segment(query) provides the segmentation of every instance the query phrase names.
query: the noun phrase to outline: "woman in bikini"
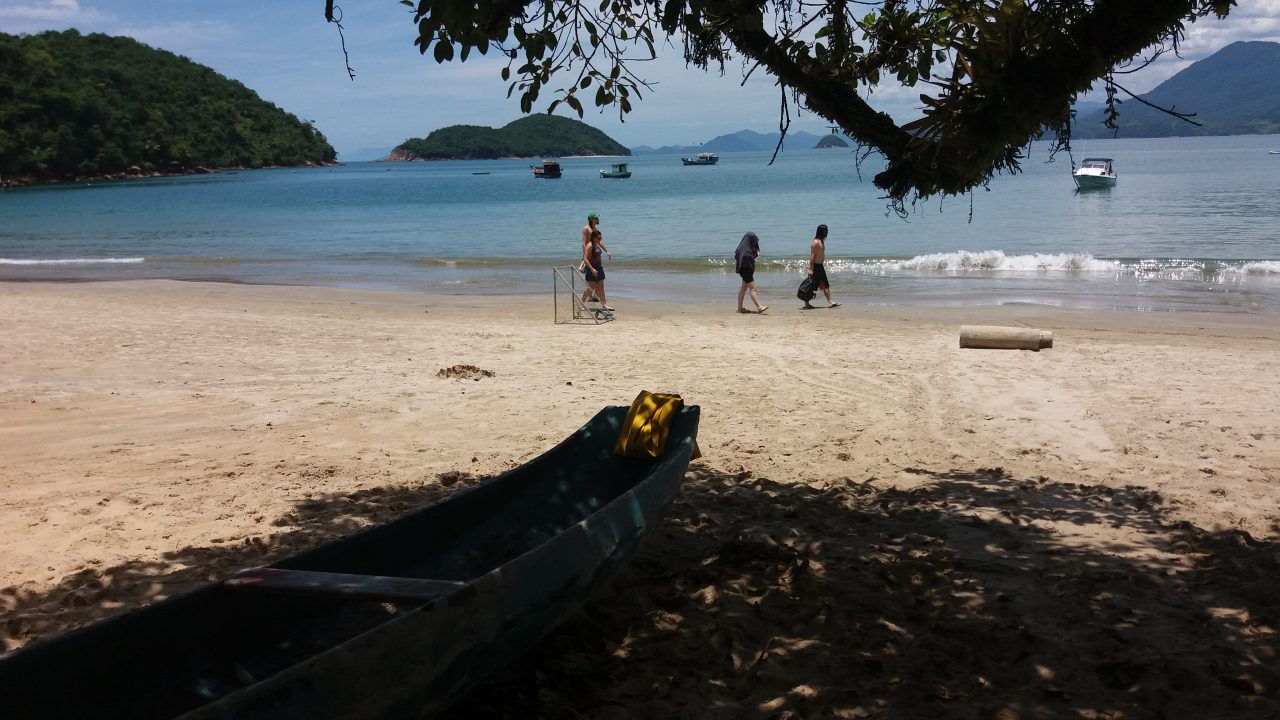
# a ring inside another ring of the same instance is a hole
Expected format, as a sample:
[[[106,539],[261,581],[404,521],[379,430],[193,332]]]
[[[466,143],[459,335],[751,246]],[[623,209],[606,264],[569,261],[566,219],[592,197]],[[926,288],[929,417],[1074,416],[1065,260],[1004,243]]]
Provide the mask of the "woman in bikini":
[[[615,310],[608,305],[604,288],[605,273],[602,262],[602,255],[606,255],[611,259],[611,254],[603,244],[601,230],[593,228],[590,232],[589,240],[583,247],[584,276],[589,289],[583,295],[583,303],[588,302],[592,293],[599,300],[603,309],[609,311]]]

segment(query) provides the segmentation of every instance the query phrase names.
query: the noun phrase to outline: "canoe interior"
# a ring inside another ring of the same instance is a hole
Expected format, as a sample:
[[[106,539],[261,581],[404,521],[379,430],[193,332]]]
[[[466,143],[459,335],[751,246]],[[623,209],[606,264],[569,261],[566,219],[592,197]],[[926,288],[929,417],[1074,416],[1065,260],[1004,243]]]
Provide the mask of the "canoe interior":
[[[239,712],[238,698],[266,697],[285,713],[301,686],[317,698],[306,712],[336,710],[343,702],[379,692],[369,688],[333,689],[357,667],[384,661],[391,665],[364,669],[385,684],[421,687],[387,703],[411,712],[427,693],[440,706],[477,682],[494,664],[508,661],[535,644],[632,551],[644,529],[669,502],[688,462],[698,420],[697,407],[688,407],[677,417],[666,456],[657,460],[621,458],[611,452],[627,408],[611,406],[550,451],[520,467],[395,520],[274,563],[273,568],[466,582],[445,601],[392,600],[309,593],[247,591],[216,584],[0,656],[0,692],[9,718],[82,718],[268,717],[274,712]],[[329,677],[322,693],[311,687],[315,677]],[[411,665],[417,669],[407,679],[396,676]],[[427,684],[426,676],[442,678],[436,685]],[[368,717],[379,716],[374,702]]]

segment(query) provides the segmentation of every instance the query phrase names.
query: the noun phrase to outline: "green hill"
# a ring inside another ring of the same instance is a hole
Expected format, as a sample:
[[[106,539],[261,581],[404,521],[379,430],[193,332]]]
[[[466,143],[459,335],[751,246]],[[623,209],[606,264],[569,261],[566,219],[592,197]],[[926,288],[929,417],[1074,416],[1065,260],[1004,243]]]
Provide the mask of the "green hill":
[[[136,166],[141,171],[179,172],[196,168],[284,166],[333,162],[337,153],[314,126],[261,99],[254,91],[186,58],[148,47],[132,39],[70,30],[26,36],[0,35],[0,175],[5,180],[44,181],[116,175]]]
[[[514,121],[499,129],[472,125],[455,125],[433,131],[425,138],[409,139],[393,150],[392,158],[405,160],[470,159],[492,159],[506,157],[545,157],[576,155],[595,155],[630,156],[630,150],[615,141],[599,130],[577,120],[546,114],[535,114]]]
[[[1119,134],[1103,126],[1103,110],[1077,118],[1072,135],[1079,138],[1196,136],[1280,133],[1280,44],[1269,42],[1236,42],[1208,57],[1191,65],[1143,96],[1147,102],[1183,113],[1196,113],[1194,119],[1204,126],[1196,127],[1131,99],[1120,105]]]

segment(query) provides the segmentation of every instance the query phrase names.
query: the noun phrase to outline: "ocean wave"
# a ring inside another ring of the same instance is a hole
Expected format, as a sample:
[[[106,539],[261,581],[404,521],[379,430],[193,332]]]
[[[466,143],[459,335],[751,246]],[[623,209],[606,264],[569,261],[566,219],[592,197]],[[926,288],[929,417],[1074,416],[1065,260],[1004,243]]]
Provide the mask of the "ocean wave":
[[[1280,261],[1255,261],[1251,262],[1247,262],[1238,269],[1242,272],[1251,275],[1267,275],[1280,274]]]
[[[1114,273],[1122,269],[1121,263],[1114,260],[1102,260],[1088,254],[1074,253],[1039,253],[1023,255],[1008,255],[999,250],[963,251],[920,255],[900,262],[887,261],[880,266],[886,270],[913,270],[935,272],[1031,272]]]
[[[141,263],[145,262],[147,258],[63,258],[41,259],[24,259],[0,258],[0,264],[17,265],[60,265],[83,264],[108,264]]]

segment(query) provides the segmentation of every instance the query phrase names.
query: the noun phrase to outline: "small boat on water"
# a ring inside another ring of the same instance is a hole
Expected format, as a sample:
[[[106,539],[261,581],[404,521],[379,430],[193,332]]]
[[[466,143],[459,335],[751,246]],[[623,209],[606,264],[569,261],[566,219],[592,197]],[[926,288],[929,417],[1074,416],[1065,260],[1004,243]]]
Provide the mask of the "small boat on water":
[[[1116,185],[1118,179],[1113,167],[1113,160],[1108,158],[1085,158],[1081,163],[1080,167],[1074,171],[1073,176],[1077,189],[1082,190],[1111,188]]]
[[[544,178],[553,179],[561,177],[561,168],[558,161],[548,160],[544,160],[540,166],[531,166],[532,172],[536,178]]]
[[[627,163],[613,163],[608,170],[602,169],[600,172],[600,176],[607,179],[610,178],[623,179],[630,178],[632,173],[629,171]]]
[[[687,166],[696,165],[715,165],[719,158],[714,153],[708,152],[702,152],[693,157],[682,157],[682,163]]]
[[[1280,149],[1271,149],[1267,152],[1272,155],[1280,155]]]
[[[429,718],[465,695],[492,672],[530,650],[581,605],[637,548],[647,531],[657,526],[685,473],[695,447],[700,408],[686,405],[675,412],[659,458],[620,457],[613,450],[629,414],[626,406],[607,407],[560,444],[530,462],[389,522],[282,560],[0,656],[0,697],[6,718],[125,720],[278,720],[282,718]]]

